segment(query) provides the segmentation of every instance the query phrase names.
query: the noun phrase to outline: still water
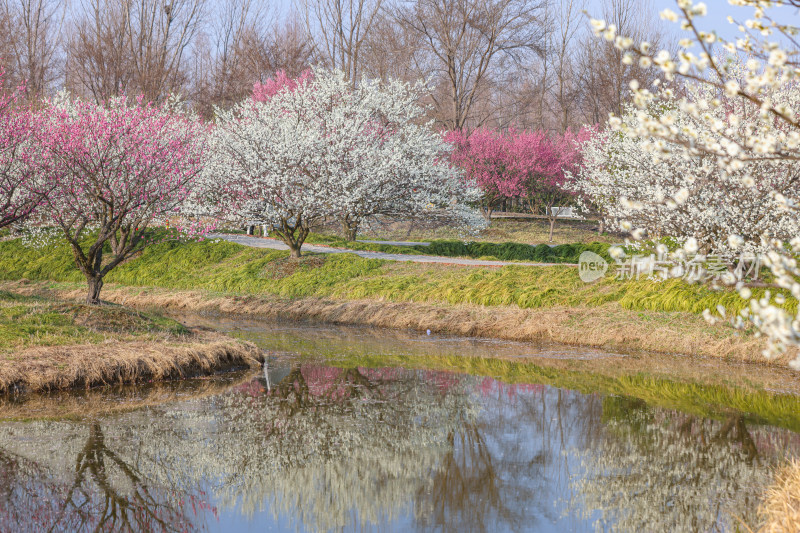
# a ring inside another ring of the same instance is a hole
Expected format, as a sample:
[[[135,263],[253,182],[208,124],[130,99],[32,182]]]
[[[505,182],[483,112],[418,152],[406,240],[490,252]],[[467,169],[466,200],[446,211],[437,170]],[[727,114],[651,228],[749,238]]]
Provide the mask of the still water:
[[[27,419],[0,421],[0,531],[454,531],[732,531],[742,522],[754,525],[761,492],[771,482],[773,466],[800,454],[800,435],[780,427],[759,424],[746,414],[732,411],[710,417],[659,408],[633,398],[576,391],[534,383],[507,384],[501,379],[425,369],[425,365],[350,365],[354,353],[373,355],[529,355],[538,349],[522,344],[392,335],[377,331],[217,322],[214,327],[236,331],[271,351],[264,372],[233,372],[211,378],[169,384],[27,400],[0,408],[0,415]],[[603,357],[600,352],[550,348],[548,356],[567,358]]]

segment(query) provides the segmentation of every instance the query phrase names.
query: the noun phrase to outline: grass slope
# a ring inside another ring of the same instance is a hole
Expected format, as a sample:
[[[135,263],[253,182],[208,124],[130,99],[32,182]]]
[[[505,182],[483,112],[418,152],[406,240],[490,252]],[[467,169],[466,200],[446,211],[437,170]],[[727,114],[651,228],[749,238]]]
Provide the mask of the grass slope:
[[[33,346],[59,346],[75,344],[95,344],[110,340],[136,340],[181,338],[190,332],[178,322],[153,313],[144,313],[121,307],[92,307],[84,305],[56,302],[41,298],[16,294],[6,291],[0,291],[0,354],[11,353]]]
[[[144,313],[118,306],[89,306],[62,302],[0,290],[0,395],[79,388],[177,378],[209,373],[231,367],[259,367],[262,356],[256,347],[215,333],[191,330],[173,320],[151,313]]]
[[[299,261],[288,259],[288,252],[250,248],[227,242],[200,242],[182,243],[166,241],[151,246],[140,255],[113,270],[106,278],[107,282],[133,286],[147,286],[186,290],[199,290],[238,295],[268,294],[286,298],[314,297],[348,299],[380,299],[388,301],[517,306],[526,310],[556,306],[599,306],[615,301],[626,310],[700,313],[705,309],[722,305],[730,312],[737,312],[746,304],[732,291],[718,291],[677,280],[658,282],[639,280],[617,281],[608,277],[591,284],[582,283],[574,266],[537,267],[511,266],[499,268],[480,268],[373,260],[345,254],[307,255]],[[0,241],[0,279],[13,280],[21,279],[63,281],[83,281],[83,277],[73,265],[70,251],[61,244],[39,249],[24,247],[20,240]]]

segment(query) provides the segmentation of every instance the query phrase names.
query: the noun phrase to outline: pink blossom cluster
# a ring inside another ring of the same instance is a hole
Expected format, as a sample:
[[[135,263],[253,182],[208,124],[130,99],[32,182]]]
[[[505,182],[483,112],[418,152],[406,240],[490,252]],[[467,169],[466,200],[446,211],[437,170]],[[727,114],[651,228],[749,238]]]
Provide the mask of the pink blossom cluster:
[[[302,85],[313,79],[313,72],[310,70],[305,70],[296,78],[292,78],[283,70],[278,70],[273,77],[262,83],[258,82],[254,84],[252,96],[254,101],[263,102],[273,97],[282,90],[293,91],[300,85]]]
[[[561,135],[551,135],[544,131],[519,130],[512,128],[505,132],[481,127],[468,135],[461,131],[452,131],[446,134],[446,140],[454,147],[451,158],[452,163],[463,171],[465,179],[480,188],[484,194],[482,204],[483,212],[489,215],[499,202],[506,198],[523,197],[535,203],[539,194],[556,191],[567,195],[571,194],[566,186],[567,176],[580,165],[579,145],[592,135],[593,129],[585,128],[575,133],[568,131]]]
[[[39,203],[40,197],[34,184],[34,168],[32,164],[36,159],[30,139],[33,130],[30,110],[19,105],[18,97],[22,88],[4,94],[3,73],[0,69],[0,228],[7,226],[28,217]]]
[[[44,199],[48,207],[47,216],[61,228],[74,225],[74,219],[85,225],[110,225],[109,229],[135,222],[137,226],[144,228],[153,222],[177,214],[183,201],[190,193],[191,181],[201,168],[203,127],[198,121],[163,108],[138,102],[133,105],[123,99],[104,106],[82,101],[48,106],[36,116],[35,142],[42,148],[42,157],[37,164],[38,173],[46,178],[41,181],[55,187]]]

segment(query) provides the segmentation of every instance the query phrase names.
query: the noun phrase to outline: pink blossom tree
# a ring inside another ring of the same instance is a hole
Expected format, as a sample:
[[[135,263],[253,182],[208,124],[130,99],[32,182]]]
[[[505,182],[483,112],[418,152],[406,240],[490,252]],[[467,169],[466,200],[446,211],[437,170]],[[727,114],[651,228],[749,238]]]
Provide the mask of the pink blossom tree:
[[[584,128],[576,133],[568,131],[561,135],[548,135],[543,131],[514,133],[512,148],[514,152],[513,162],[518,168],[517,172],[525,173],[524,191],[525,201],[532,214],[543,214],[549,222],[549,242],[553,241],[554,228],[558,218],[565,212],[566,208],[575,203],[576,193],[570,185],[572,177],[580,166],[581,158],[579,147],[582,142],[591,136],[593,129]]]
[[[103,105],[62,97],[48,103],[36,116],[35,141],[41,146],[42,156],[37,165],[38,181],[52,184],[52,189],[45,197],[38,223],[58,227],[72,249],[76,265],[85,276],[88,285],[87,304],[98,304],[104,277],[114,268],[147,246],[147,230],[180,215],[183,201],[191,194],[194,179],[201,169],[201,160],[205,142],[205,129],[196,118],[179,112],[174,102],[156,106],[122,98],[112,99]],[[196,226],[182,226],[189,233],[206,231]]]
[[[514,138],[513,132],[506,133],[482,127],[468,135],[462,131],[456,130],[446,133],[445,140],[452,145],[451,162],[462,171],[467,182],[478,187],[483,193],[479,202],[481,211],[486,219],[490,219],[493,211],[502,200],[522,194],[527,175],[515,161]]]
[[[34,171],[31,165],[34,150],[30,142],[31,125],[31,115],[29,109],[16,106],[18,91],[8,94],[0,94],[0,229],[28,217],[41,201],[41,195],[37,192],[39,188],[33,186]],[[0,69],[0,92],[3,87],[3,73]]]
[[[487,220],[499,202],[506,198],[522,197],[532,213],[546,216],[550,224],[549,240],[553,240],[554,225],[562,210],[573,202],[575,194],[568,186],[570,172],[574,172],[580,164],[580,153],[578,145],[590,135],[593,130],[585,128],[576,133],[568,132],[562,135],[553,136],[543,131],[520,131],[512,128],[505,132],[483,128],[475,131],[469,136],[460,131],[449,132],[445,138],[454,146],[451,162],[463,170],[465,179],[482,189],[481,209]]]

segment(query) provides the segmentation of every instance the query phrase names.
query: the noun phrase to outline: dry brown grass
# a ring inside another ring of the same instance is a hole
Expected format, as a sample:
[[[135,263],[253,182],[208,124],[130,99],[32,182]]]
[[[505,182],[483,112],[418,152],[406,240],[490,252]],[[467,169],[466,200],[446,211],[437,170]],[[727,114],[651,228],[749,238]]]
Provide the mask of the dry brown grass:
[[[112,286],[104,288],[104,298],[115,303],[142,308],[158,308],[179,311],[223,313],[296,320],[310,319],[328,323],[372,326],[473,336],[525,341],[549,341],[566,344],[596,347],[628,352],[656,352],[721,358],[730,361],[765,362],[761,353],[765,341],[749,336],[738,336],[730,327],[709,325],[700,317],[687,313],[640,312],[625,310],[615,302],[597,307],[526,309],[510,306],[441,305],[373,300],[352,301],[310,298],[291,300],[270,297],[214,295],[199,291],[173,291]],[[79,299],[84,296],[82,289],[45,289],[43,284],[13,285],[16,292],[43,293],[65,299]],[[777,360],[770,363],[785,366],[785,361]]]
[[[234,367],[259,367],[263,359],[260,350],[253,344],[237,341],[216,333],[198,332],[185,342],[157,343],[148,341],[134,342],[109,342],[101,344],[31,347],[7,356],[0,361],[0,393],[38,392],[76,388],[87,388],[102,385],[133,383],[188,377]]]
[[[767,489],[765,498],[760,507],[759,511],[765,522],[759,533],[795,533],[800,532],[800,461],[793,459],[790,463],[778,471],[774,484]]]

